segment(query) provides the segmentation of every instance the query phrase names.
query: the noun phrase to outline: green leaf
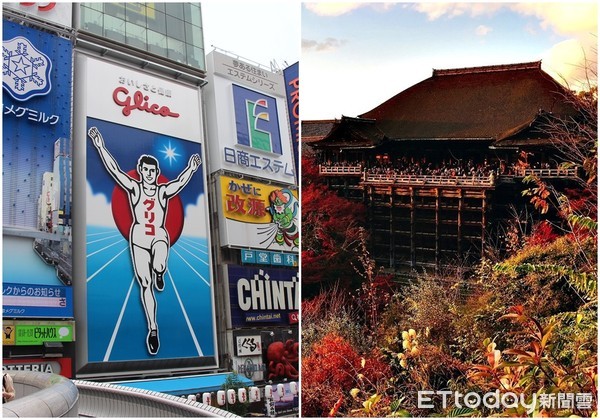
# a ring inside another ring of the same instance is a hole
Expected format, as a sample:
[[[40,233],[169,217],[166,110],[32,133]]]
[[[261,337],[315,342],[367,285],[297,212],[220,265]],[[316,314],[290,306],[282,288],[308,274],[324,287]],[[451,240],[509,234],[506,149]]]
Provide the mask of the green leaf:
[[[450,411],[447,415],[446,417],[472,417],[479,414],[480,413],[476,410],[471,408],[464,407],[460,408],[455,408]]]

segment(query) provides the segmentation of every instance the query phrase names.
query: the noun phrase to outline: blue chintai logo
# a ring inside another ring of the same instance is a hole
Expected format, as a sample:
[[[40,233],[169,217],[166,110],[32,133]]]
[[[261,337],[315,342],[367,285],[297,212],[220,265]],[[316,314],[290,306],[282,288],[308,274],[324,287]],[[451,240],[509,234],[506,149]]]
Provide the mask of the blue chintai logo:
[[[21,101],[25,101],[34,96],[49,94],[51,88],[50,73],[52,65],[50,58],[40,51],[27,39],[23,37],[16,37],[8,41],[3,41],[3,88],[16,100]]]

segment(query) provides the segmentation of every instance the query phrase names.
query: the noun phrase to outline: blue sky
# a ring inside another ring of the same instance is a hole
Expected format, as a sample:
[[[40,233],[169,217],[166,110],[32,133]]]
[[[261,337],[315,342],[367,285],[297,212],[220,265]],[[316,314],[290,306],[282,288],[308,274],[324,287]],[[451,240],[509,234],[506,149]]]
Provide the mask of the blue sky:
[[[301,77],[301,114],[303,119],[326,119],[358,115],[368,111],[397,93],[431,76],[432,69],[442,69],[536,61],[542,60],[543,69],[557,78],[567,79],[572,87],[582,75],[577,73],[583,59],[583,52],[596,63],[597,52],[597,7],[595,3],[398,3],[345,3],[317,2],[302,4],[301,27],[302,42]]]

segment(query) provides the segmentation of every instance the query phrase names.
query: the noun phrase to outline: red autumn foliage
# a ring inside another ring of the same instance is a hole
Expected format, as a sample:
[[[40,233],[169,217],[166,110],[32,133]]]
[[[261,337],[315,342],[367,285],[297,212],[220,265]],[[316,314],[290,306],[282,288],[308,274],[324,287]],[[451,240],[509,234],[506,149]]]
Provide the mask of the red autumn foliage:
[[[558,238],[558,234],[554,232],[552,225],[547,221],[543,221],[536,224],[532,229],[532,233],[527,240],[527,245],[531,246],[544,245],[552,242]]]
[[[364,357],[364,368],[362,364],[363,358],[352,346],[347,340],[337,334],[329,333],[323,337],[321,341],[313,345],[310,355],[302,358],[302,408],[303,416],[310,417],[325,417],[336,404],[338,409],[345,406],[339,402],[341,396],[348,397],[351,388],[371,387],[391,376],[391,368],[380,351],[376,349],[372,350],[369,355]],[[365,375],[361,380],[359,375]]]
[[[327,334],[322,340],[314,345],[310,355],[301,359],[301,377],[303,390],[301,394],[303,416],[310,417],[326,417],[342,395],[346,395],[353,386],[357,378],[357,372],[360,367],[360,358],[358,354],[346,340],[335,334]]]
[[[352,268],[350,264],[352,251],[350,245],[356,239],[359,225],[364,219],[364,206],[338,196],[335,192],[328,189],[323,180],[318,173],[318,167],[312,158],[302,157],[302,258],[303,284],[335,283],[337,281],[344,281],[351,276]]]

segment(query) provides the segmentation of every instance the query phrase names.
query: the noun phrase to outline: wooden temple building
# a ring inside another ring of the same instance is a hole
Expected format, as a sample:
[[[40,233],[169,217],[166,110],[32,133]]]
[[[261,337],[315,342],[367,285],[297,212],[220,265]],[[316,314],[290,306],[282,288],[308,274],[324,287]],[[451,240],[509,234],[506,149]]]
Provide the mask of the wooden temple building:
[[[367,204],[371,255],[382,265],[396,271],[418,267],[441,267],[445,265],[470,264],[481,258],[487,244],[501,243],[503,225],[512,215],[512,209],[527,206],[528,199],[522,197],[523,177],[532,172],[551,183],[569,185],[578,174],[575,168],[561,169],[562,158],[543,128],[549,118],[571,118],[576,114],[569,100],[571,93],[541,69],[539,62],[434,71],[431,77],[405,90],[362,115],[332,120],[302,122],[303,147],[307,147],[317,156],[320,174],[326,177],[329,186],[348,198]]]

